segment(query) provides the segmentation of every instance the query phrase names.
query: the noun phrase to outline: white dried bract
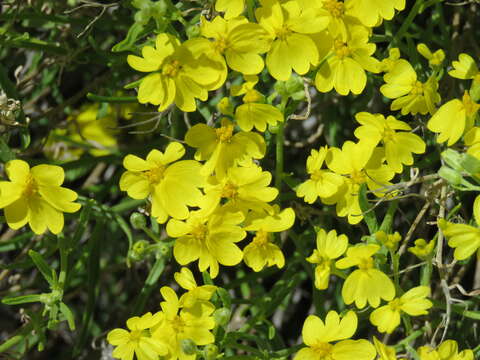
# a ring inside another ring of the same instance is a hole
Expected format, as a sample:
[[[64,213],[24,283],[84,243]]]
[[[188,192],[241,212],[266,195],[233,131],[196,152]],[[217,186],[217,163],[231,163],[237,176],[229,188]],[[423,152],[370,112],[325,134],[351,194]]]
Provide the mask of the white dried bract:
[[[2,90],[0,93],[0,124],[2,124],[14,126],[20,124],[15,121],[16,116],[16,112],[20,109],[20,101],[13,99],[7,97],[5,93]]]

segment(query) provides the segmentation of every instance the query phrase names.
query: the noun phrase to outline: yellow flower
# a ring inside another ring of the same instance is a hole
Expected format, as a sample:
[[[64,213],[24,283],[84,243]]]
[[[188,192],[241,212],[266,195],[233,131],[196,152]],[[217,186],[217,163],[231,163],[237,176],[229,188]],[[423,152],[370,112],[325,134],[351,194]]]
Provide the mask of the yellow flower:
[[[365,87],[367,78],[365,70],[375,73],[379,73],[379,62],[375,58],[371,56],[375,51],[376,47],[374,43],[369,43],[369,32],[362,27],[355,27],[350,36],[346,41],[340,37],[335,39],[333,49],[319,68],[315,78],[315,86],[321,92],[328,92],[334,88],[341,95],[348,95],[350,91],[357,95],[361,93]]]
[[[459,61],[452,61],[453,70],[449,71],[449,75],[455,78],[462,79],[471,79],[478,83],[480,82],[480,73],[474,59],[469,55],[462,52],[459,56]]]
[[[226,20],[219,16],[217,16],[210,22],[203,18],[201,20],[201,35],[214,40],[206,42],[210,52],[222,62],[227,64],[233,70],[249,75],[257,74],[263,70],[264,62],[260,54],[267,52],[270,46],[266,31],[259,25],[255,23],[249,23],[248,20],[242,17]]]
[[[266,171],[262,171],[262,168],[254,164],[250,166],[240,167],[232,167],[228,169],[226,175],[222,178],[213,176],[209,178],[208,182],[205,188],[205,196],[202,201],[201,207],[207,210],[214,210],[220,203],[224,199],[226,203],[237,211],[242,211],[245,215],[250,209],[259,212],[266,211],[272,213],[272,207],[268,203],[276,198],[278,194],[278,190],[273,187],[269,187],[272,177],[270,172]]]
[[[344,182],[342,176],[328,170],[323,170],[321,169],[328,151],[328,147],[326,146],[316,150],[312,149],[306,164],[307,172],[310,176],[310,179],[299,185],[296,191],[297,197],[304,197],[304,201],[312,205],[318,197],[323,198],[328,198],[334,195],[343,184]]]
[[[281,211],[278,206],[274,206],[274,214],[270,215],[264,214],[253,214],[246,219],[245,231],[256,231],[255,235],[252,241],[243,249],[244,255],[244,260],[245,264],[257,272],[262,270],[265,266],[269,267],[275,265],[279,268],[283,268],[285,261],[284,256],[280,248],[271,242],[273,235],[272,233],[284,231],[292,227],[295,219],[295,214],[292,208],[288,208]]]
[[[204,185],[205,179],[200,174],[201,164],[193,160],[186,160],[175,162],[183,156],[185,152],[183,145],[176,142],[171,142],[163,153],[155,149],[150,151],[145,160],[130,154],[124,158],[123,164],[127,171],[120,177],[120,189],[127,192],[129,196],[135,199],[144,199],[150,196],[152,205],[151,215],[156,218],[159,223],[164,223],[169,216],[179,219],[186,219],[189,215],[188,206],[197,206],[203,195],[199,189]]]
[[[419,316],[428,314],[427,309],[431,308],[433,304],[430,300],[426,299],[430,294],[430,288],[427,286],[419,286],[409,290],[400,297],[392,300],[387,304],[373,311],[370,315],[370,322],[377,327],[378,331],[381,332],[392,333],[395,328],[400,324],[400,315],[403,312],[411,316]]]
[[[349,247],[345,258],[338,260],[336,263],[337,268],[344,269],[354,266],[359,268],[355,270],[347,277],[342,288],[342,295],[345,302],[348,305],[354,302],[358,309],[364,308],[367,303],[374,308],[378,307],[381,299],[388,301],[392,300],[395,295],[395,288],[391,279],[381,271],[376,268],[372,256],[381,248],[377,245],[371,244],[363,244],[353,247]]]
[[[80,209],[80,204],[74,202],[78,196],[76,192],[61,186],[64,180],[64,170],[58,166],[41,164],[30,168],[29,164],[22,160],[11,160],[5,164],[5,171],[10,181],[0,181],[0,209],[3,208],[8,226],[13,229],[18,229],[28,223],[35,234],[42,234],[48,229],[55,234],[60,233],[64,226],[64,219],[63,212],[74,213]]]
[[[219,270],[219,263],[228,266],[233,266],[237,264],[242,260],[243,254],[235,243],[240,241],[246,236],[246,232],[238,226],[244,219],[242,212],[231,212],[222,207],[211,213],[200,210],[191,213],[188,219],[184,222],[172,218],[168,223],[166,229],[169,236],[176,238],[173,253],[176,260],[179,264],[184,265],[194,261],[199,260],[198,266],[200,271],[204,271],[209,268],[210,274],[212,278],[217,277]]]
[[[226,20],[239,16],[244,10],[245,4],[245,0],[217,0],[215,3],[215,10],[219,12],[225,12],[224,16]]]
[[[478,159],[480,159],[480,127],[473,127],[467,132],[466,133],[464,139],[465,145],[468,146],[467,153],[477,158]]]
[[[213,343],[215,339],[210,330],[214,328],[215,324],[214,318],[211,316],[215,308],[214,306],[202,306],[202,303],[197,303],[196,306],[187,308],[182,306],[174,290],[171,287],[163,286],[160,291],[165,301],[160,303],[164,316],[163,321],[158,324],[152,331],[152,337],[156,339],[160,339],[166,343],[169,352],[165,359],[172,360],[195,360],[196,354],[189,355],[184,353],[182,349],[182,342],[189,340],[200,346]]]
[[[380,89],[381,93],[388,98],[395,99],[391,105],[391,110],[401,110],[402,116],[410,113],[414,115],[418,113],[425,114],[435,112],[435,104],[440,101],[440,96],[437,91],[438,87],[438,82],[434,77],[430,77],[427,82],[423,83],[417,80],[417,75],[411,64],[404,59],[400,59],[395,64],[391,71],[387,72],[384,76],[384,80],[386,84],[382,85]]]
[[[384,186],[390,185],[389,180],[393,179],[394,173],[388,166],[382,164],[384,156],[383,151],[378,148],[374,149],[369,142],[361,141],[357,144],[347,140],[343,145],[341,150],[337,148],[330,148],[326,160],[329,169],[344,177],[344,184],[335,195],[329,198],[322,198],[322,202],[326,204],[336,204],[337,215],[342,217],[347,216],[349,224],[357,224],[363,219],[362,212],[360,208],[359,199],[360,186],[366,183],[369,189],[374,191]],[[377,196],[384,195],[378,191]]]
[[[480,248],[480,228],[465,224],[455,224],[439,218],[438,225],[447,239],[448,239],[448,246],[455,248],[454,258],[458,260],[463,260],[469,257]],[[473,209],[474,218],[477,225],[480,225],[480,194],[475,199]]]
[[[215,62],[200,54],[194,54],[195,42],[188,41],[183,44],[175,37],[165,33],[157,35],[155,47],[149,46],[142,47],[142,57],[131,55],[127,57],[128,64],[137,71],[151,73],[142,79],[138,91],[138,101],[143,104],[148,103],[159,106],[158,110],[163,111],[174,102],[182,111],[190,112],[196,110],[195,98],[205,101],[208,96],[208,90],[213,90],[221,86],[223,73],[221,64]]]
[[[361,124],[355,131],[355,136],[360,140],[371,141],[373,146],[377,146],[380,141],[382,141],[385,149],[385,154],[387,163],[390,168],[397,173],[403,172],[403,165],[413,165],[413,159],[412,153],[421,154],[425,152],[426,144],[418,135],[405,131],[412,131],[411,127],[407,123],[398,120],[392,116],[385,117],[381,114],[371,114],[367,112],[360,112],[355,115],[356,120]],[[406,130],[401,132],[397,130]]]
[[[158,312],[153,315],[149,312],[140,317],[136,316],[127,320],[127,327],[130,331],[118,328],[109,332],[107,336],[107,341],[116,347],[112,353],[112,357],[123,360],[132,360],[135,353],[137,360],[156,360],[160,356],[166,355],[168,350],[163,340],[152,337],[151,329],[161,322],[163,318],[163,313]]]
[[[381,342],[374,336],[373,338],[373,342],[376,350],[378,354],[378,360],[397,360],[395,348],[384,344]]]
[[[358,321],[356,314],[352,311],[347,312],[341,319],[335,311],[329,311],[325,319],[325,323],[318,317],[314,315],[309,315],[305,321],[302,331],[303,342],[308,346],[303,348],[295,355],[294,360],[340,360],[345,359],[368,360],[373,360],[376,354],[374,346],[366,340],[346,340],[352,337],[356,330]],[[336,341],[335,345],[330,343]]]
[[[394,251],[398,248],[398,244],[401,240],[401,236],[397,231],[393,234],[389,234],[385,233],[382,229],[382,231],[379,231],[374,234],[376,239],[390,250]]]
[[[384,0],[380,2],[373,0],[346,0],[345,5],[351,8],[351,13],[357,17],[365,26],[372,27],[379,25],[382,19],[391,20],[394,16],[396,10],[402,11],[405,7],[405,0]]]
[[[211,298],[217,287],[213,285],[206,285],[198,286],[196,282],[192,272],[186,267],[182,267],[179,272],[174,273],[174,280],[184,289],[188,291],[180,297],[179,306],[187,308],[192,308],[198,303],[207,303]]]
[[[446,340],[439,345],[437,349],[434,349],[429,346],[423,346],[418,349],[417,352],[420,357],[420,360],[474,360],[473,350],[469,349],[466,349],[458,353],[458,345],[456,341],[452,340]]]
[[[265,139],[258,134],[253,132],[239,132],[234,134],[234,124],[226,118],[222,118],[220,128],[213,128],[203,124],[196,124],[188,130],[185,136],[185,142],[190,146],[197,148],[195,155],[195,159],[201,161],[207,160],[201,170],[202,174],[207,176],[212,174],[214,171],[217,176],[221,177],[225,176],[227,169],[235,165],[248,162],[252,159],[259,159],[264,157],[266,149]]]
[[[328,19],[328,31],[331,36],[335,37],[340,37],[345,40],[347,38],[350,27],[362,25],[359,19],[351,13],[351,6],[347,7],[343,0],[300,0],[304,3],[309,3],[304,6],[312,6],[316,9],[318,16],[326,16]]]
[[[429,60],[429,65],[432,67],[436,66],[440,66],[445,58],[445,54],[443,50],[441,49],[438,50],[433,53],[430,50],[427,46],[427,45],[423,43],[419,43],[417,46],[417,51],[424,57],[428,60]]]
[[[334,260],[344,254],[348,246],[348,237],[343,234],[337,236],[336,230],[332,230],[327,233],[324,229],[320,229],[317,233],[316,242],[317,247],[313,252],[311,256],[306,259],[309,262],[317,265],[315,269],[315,287],[320,290],[328,289],[328,286],[331,269],[334,265]]]
[[[447,141],[447,146],[450,146],[456,143],[461,136],[473,126],[476,114],[480,108],[480,104],[474,102],[467,91],[465,91],[462,100],[454,99],[441,106],[433,115],[427,124],[427,128],[433,132],[440,133],[437,139],[438,144]]]
[[[435,246],[435,241],[433,240],[427,243],[424,239],[418,239],[414,241],[414,246],[408,248],[408,251],[415,255],[419,258],[423,260],[427,259],[432,253]]]
[[[285,81],[289,79],[292,69],[297,73],[301,75],[306,74],[310,69],[311,65],[317,64],[319,54],[316,46],[309,34],[319,33],[327,27],[328,23],[328,17],[319,17],[313,8],[303,7],[297,1],[281,2],[278,0],[261,0],[261,7],[256,10],[255,14],[259,24],[269,33],[273,42],[266,58],[266,62],[269,73],[276,79]]]
[[[235,120],[243,131],[250,131],[253,127],[262,132],[266,130],[267,123],[270,125],[275,125],[279,122],[283,122],[284,120],[282,112],[272,105],[263,103],[263,95],[253,88],[258,81],[258,76],[245,76],[246,83],[239,85],[232,86],[231,91],[232,96],[244,95],[243,100],[244,103],[236,108],[234,118]]]
[[[381,61],[379,68],[380,72],[388,72],[392,70],[395,67],[396,63],[400,58],[400,50],[397,48],[390,48],[389,51],[389,56]]]

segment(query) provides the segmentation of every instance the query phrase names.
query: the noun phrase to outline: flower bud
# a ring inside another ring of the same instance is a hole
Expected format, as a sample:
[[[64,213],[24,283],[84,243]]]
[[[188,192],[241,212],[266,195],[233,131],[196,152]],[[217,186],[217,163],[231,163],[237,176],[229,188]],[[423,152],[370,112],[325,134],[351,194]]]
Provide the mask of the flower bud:
[[[187,355],[195,355],[197,352],[197,347],[194,341],[190,339],[183,339],[180,344],[181,346],[182,351]]]
[[[134,229],[138,229],[136,230],[142,229],[146,227],[146,219],[144,215],[137,212],[135,212],[131,214],[130,218],[130,222]]]
[[[218,324],[220,326],[224,326],[228,324],[230,320],[231,315],[231,311],[229,309],[225,308],[218,308],[213,314],[214,319],[217,325]]]

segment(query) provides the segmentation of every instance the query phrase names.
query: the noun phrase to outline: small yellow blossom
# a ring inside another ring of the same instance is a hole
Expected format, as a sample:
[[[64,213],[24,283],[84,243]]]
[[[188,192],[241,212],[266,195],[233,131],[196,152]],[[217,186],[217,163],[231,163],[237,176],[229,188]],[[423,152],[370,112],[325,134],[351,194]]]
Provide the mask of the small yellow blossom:
[[[243,163],[248,162],[252,159],[259,159],[264,157],[266,149],[265,139],[260,135],[253,132],[240,132],[234,133],[234,124],[226,118],[221,119],[221,127],[217,128],[213,128],[205,124],[196,124],[188,130],[185,136],[185,142],[190,146],[196,148],[195,159],[201,161],[206,161],[201,170],[202,174],[208,176],[215,172],[217,176],[221,177],[225,176],[228,168]]]
[[[315,79],[315,86],[321,92],[329,92],[334,88],[341,95],[348,95],[350,91],[354,94],[358,95],[365,89],[367,79],[365,70],[375,73],[379,73],[379,61],[372,57],[377,45],[369,42],[369,32],[362,27],[356,27],[348,39],[336,38],[333,49],[318,69]]]
[[[372,256],[381,248],[377,245],[371,244],[362,244],[354,247],[349,247],[345,258],[338,260],[336,263],[337,268],[344,269],[354,266],[359,267],[348,276],[343,285],[342,292],[342,297],[347,305],[355,302],[356,307],[360,309],[364,307],[367,303],[374,308],[378,307],[381,299],[388,301],[392,300],[395,295],[395,288],[391,279],[381,271],[376,268]]]
[[[462,100],[454,99],[441,106],[433,115],[427,124],[427,127],[430,131],[440,133],[437,139],[438,144],[447,141],[447,146],[451,146],[457,142],[463,134],[473,126],[476,114],[480,108],[480,104],[474,102],[467,91],[465,91]]]
[[[324,229],[320,229],[317,233],[316,242],[317,247],[313,252],[311,256],[306,259],[309,262],[313,264],[318,264],[315,268],[315,287],[320,290],[323,290],[328,288],[329,279],[331,270],[334,265],[334,260],[340,257],[347,250],[348,244],[348,237],[343,234],[337,236],[336,230],[332,230],[327,233]]]
[[[374,360],[376,353],[374,346],[366,340],[349,340],[354,334],[357,328],[358,320],[356,314],[352,311],[347,312],[342,318],[334,311],[329,311],[324,322],[318,317],[314,315],[309,315],[306,319],[302,331],[303,342],[308,346],[303,348],[295,355],[294,360],[340,360],[345,359],[368,360]]]
[[[180,297],[179,306],[187,308],[192,308],[199,302],[208,302],[211,298],[217,287],[213,285],[206,285],[198,286],[196,282],[192,272],[186,267],[182,267],[179,272],[174,273],[174,280],[184,289],[188,291]]]
[[[388,234],[383,231],[383,230],[375,233],[375,238],[379,241],[390,250],[392,251],[396,251],[398,244],[401,240],[401,236],[397,231],[393,234]]]
[[[357,224],[363,219],[362,212],[360,208],[359,199],[360,186],[365,183],[370,190],[374,191],[389,184],[395,173],[387,166],[382,164],[384,156],[382,149],[378,148],[374,149],[369,141],[361,141],[357,143],[347,141],[343,144],[342,149],[334,148],[330,148],[326,158],[327,165],[329,169],[338,174],[343,176],[344,180],[344,185],[332,197],[320,199],[326,204],[336,204],[337,215],[342,217],[347,216],[349,224]],[[376,196],[383,196],[382,192],[376,192]]]
[[[155,47],[149,46],[142,47],[142,57],[131,55],[127,57],[128,64],[137,71],[151,73],[141,80],[137,96],[140,103],[150,103],[154,105],[159,105],[159,111],[163,111],[174,102],[182,111],[191,112],[196,110],[195,98],[205,101],[208,96],[208,90],[214,90],[222,85],[223,66],[201,54],[194,54],[196,41],[188,41],[183,44],[172,35],[163,33],[157,35]]]
[[[449,71],[449,75],[455,78],[462,79],[471,79],[475,82],[480,83],[480,73],[474,59],[469,55],[462,52],[459,56],[459,61],[452,61],[453,70]]]
[[[198,264],[199,270],[203,272],[208,269],[212,278],[217,277],[219,270],[219,264],[229,266],[233,266],[237,264],[242,260],[243,254],[239,247],[235,244],[245,238],[246,232],[239,225],[244,219],[244,215],[240,212],[232,212],[225,208],[219,208],[212,213],[208,211],[200,210],[192,212],[185,222],[173,219],[168,222],[166,230],[169,236],[176,238],[173,251],[174,256],[177,262],[182,265],[186,265],[194,261],[199,260]]]
[[[386,84],[382,85],[380,89],[381,93],[388,98],[395,99],[391,105],[391,110],[401,110],[402,116],[410,113],[414,115],[418,113],[425,114],[429,113],[433,114],[435,111],[435,104],[440,101],[440,96],[437,91],[438,87],[438,81],[432,76],[424,83],[417,80],[417,75],[411,64],[404,59],[400,59],[395,64],[391,71],[387,72],[384,76],[384,80]]]
[[[288,208],[281,211],[278,206],[274,206],[274,212],[272,215],[266,214],[253,214],[246,219],[245,230],[250,231],[255,231],[255,235],[252,241],[243,249],[244,255],[244,260],[245,264],[257,272],[262,270],[265,266],[269,267],[275,265],[279,268],[283,268],[285,261],[284,256],[280,248],[271,241],[273,237],[273,233],[284,231],[292,227],[295,219],[295,214],[292,208]]]
[[[418,239],[414,241],[414,246],[408,248],[408,251],[415,255],[419,258],[423,260],[427,259],[433,252],[433,250],[435,246],[435,241],[433,240],[429,241],[431,242],[426,242],[425,239]]]
[[[129,196],[135,199],[144,199],[150,196],[152,205],[152,216],[156,218],[159,223],[164,223],[169,216],[179,219],[186,219],[189,214],[188,206],[197,206],[203,195],[199,189],[205,184],[205,178],[200,173],[201,164],[193,160],[176,161],[186,153],[183,145],[177,142],[171,142],[163,153],[155,149],[149,152],[145,160],[130,154],[125,157],[123,163],[127,170],[120,178],[120,189],[127,192]]]
[[[474,127],[469,130],[469,131],[465,133],[464,141],[466,146],[468,146],[467,153],[477,158],[478,159],[480,159],[480,127]]]
[[[259,212],[265,211],[271,213],[273,208],[268,203],[276,198],[278,194],[278,190],[273,187],[269,187],[272,177],[270,172],[261,170],[262,168],[252,163],[250,166],[240,167],[232,167],[227,170],[226,175],[222,178],[215,176],[210,177],[205,187],[205,195],[200,206],[207,210],[216,208],[223,199],[227,204],[247,215],[248,210],[253,210]]]
[[[168,349],[168,353],[165,359],[172,360],[195,360],[196,354],[189,355],[184,353],[181,346],[183,341],[188,340],[193,341],[194,344],[200,346],[213,343],[215,339],[211,331],[215,327],[215,322],[212,314],[215,308],[212,306],[207,307],[198,302],[196,307],[182,307],[179,298],[171,287],[163,286],[160,291],[165,301],[160,303],[164,316],[163,321],[158,324],[152,331],[152,337],[164,341]]]
[[[430,295],[430,288],[427,286],[419,286],[409,290],[400,297],[392,300],[387,304],[373,311],[370,315],[370,322],[377,327],[378,331],[381,332],[392,333],[395,328],[400,324],[400,315],[403,312],[411,316],[419,316],[428,314],[428,309],[432,307],[432,302],[426,298]]]
[[[469,257],[480,248],[480,228],[465,224],[458,224],[449,222],[444,219],[438,219],[438,225],[447,239],[448,239],[448,246],[455,248],[454,258],[458,260],[463,260]],[[476,224],[480,227],[480,195],[478,195],[474,201],[473,212]]]
[[[152,337],[151,330],[153,328],[163,320],[164,313],[158,312],[153,315],[149,312],[140,317],[136,316],[127,320],[127,327],[130,331],[118,328],[109,332],[107,336],[107,341],[116,347],[112,353],[112,357],[123,360],[132,360],[135,353],[137,360],[156,360],[160,356],[166,355],[168,351],[164,342],[159,339]]]
[[[389,51],[389,56],[381,61],[379,68],[380,72],[388,72],[392,70],[395,67],[396,63],[400,58],[400,52],[399,48],[390,48]]]
[[[403,165],[413,165],[413,160],[412,153],[421,154],[425,152],[426,146],[425,142],[419,136],[408,131],[412,130],[410,126],[406,123],[398,120],[392,116],[385,117],[381,114],[371,114],[367,112],[361,112],[356,114],[355,118],[361,125],[354,132],[355,136],[360,140],[371,141],[373,146],[377,146],[380,141],[383,142],[387,163],[390,168],[397,173],[403,172]]]
[[[312,149],[310,155],[307,159],[306,167],[307,171],[311,178],[298,186],[296,193],[298,197],[303,197],[305,201],[310,204],[313,204],[318,197],[323,198],[327,198],[333,196],[344,183],[342,176],[326,169],[321,169],[328,151],[328,147],[326,146],[318,150]]]
[[[266,131],[267,124],[272,125],[277,125],[278,122],[283,122],[284,118],[282,112],[273,105],[262,103],[264,96],[253,88],[258,81],[258,76],[245,76],[246,83],[239,85],[232,86],[231,91],[232,96],[236,96],[243,95],[243,104],[239,106],[235,109],[234,119],[243,131],[250,131],[253,127],[262,132]]]
[[[5,164],[5,172],[10,181],[0,181],[0,209],[3,208],[8,226],[13,229],[18,229],[28,223],[35,234],[42,234],[48,229],[55,234],[60,233],[64,226],[64,219],[63,212],[74,213],[80,209],[80,204],[74,202],[78,196],[76,192],[61,186],[64,180],[64,170],[58,166],[41,164],[30,168],[29,164],[22,160],[11,160]]]
[[[292,73],[292,68],[297,74],[304,75],[309,71],[311,66],[318,63],[319,57],[317,48],[313,40],[309,35],[321,32],[328,26],[328,18],[325,16],[319,16],[313,8],[300,6],[302,4],[295,1],[284,2],[277,0],[261,0],[261,6],[255,12],[258,22],[269,34],[273,42],[270,49],[267,54],[266,61],[267,67],[271,76],[278,80],[287,81]]]
[[[473,350],[469,349],[465,349],[459,353],[458,350],[458,345],[456,341],[452,340],[446,340],[439,345],[436,350],[428,346],[423,346],[418,349],[417,352],[421,360],[474,360]]]
[[[445,58],[445,52],[441,49],[438,50],[433,53],[432,53],[425,43],[421,43],[417,45],[417,50],[422,56],[428,60],[429,60],[429,65],[432,67],[436,66],[440,66]]]

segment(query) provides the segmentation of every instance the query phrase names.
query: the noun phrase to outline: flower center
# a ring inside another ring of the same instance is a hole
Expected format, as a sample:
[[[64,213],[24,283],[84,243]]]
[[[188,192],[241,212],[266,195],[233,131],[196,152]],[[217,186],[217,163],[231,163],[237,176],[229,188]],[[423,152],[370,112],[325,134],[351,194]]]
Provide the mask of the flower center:
[[[164,66],[162,70],[163,75],[167,76],[168,77],[176,77],[178,73],[181,68],[181,65],[179,61],[178,60],[174,60],[164,65]]]
[[[269,233],[263,230],[258,230],[256,233],[255,237],[253,238],[253,242],[258,246],[262,246],[266,245],[269,241]]]
[[[232,137],[233,133],[234,126],[231,124],[229,124],[216,129],[215,129],[217,140],[220,140],[220,142],[229,142]]]
[[[336,56],[343,60],[344,57],[348,57],[351,53],[351,52],[347,45],[348,44],[343,41],[338,39],[334,41],[334,48]]]
[[[28,175],[28,176],[23,193],[24,196],[26,197],[30,197],[34,195],[38,192],[38,185],[35,180],[31,175]]]
[[[257,91],[253,89],[248,89],[246,93],[243,98],[244,103],[251,103],[260,102],[262,99],[262,95]]]
[[[234,199],[238,194],[238,187],[230,182],[227,182],[223,188],[221,193],[221,197],[223,198]]]
[[[332,351],[333,345],[325,342],[321,342],[314,345],[312,348],[319,359],[326,360],[332,359],[331,355],[330,357]]]
[[[224,37],[221,37],[215,41],[214,42],[214,47],[216,51],[217,52],[221,54],[223,54],[223,53],[228,46],[228,42],[227,41]]]
[[[177,315],[176,315],[174,319],[171,320],[171,325],[176,334],[183,332],[184,326],[185,328],[185,323],[181,317]]]
[[[362,184],[366,182],[366,176],[363,171],[359,170],[361,171],[354,170],[350,175],[351,180],[356,184]]]
[[[281,40],[285,40],[287,36],[289,36],[290,35],[292,31],[285,25],[284,25],[280,28],[276,29],[276,31],[275,32],[277,37]]]
[[[198,241],[203,242],[207,237],[208,233],[208,229],[206,225],[199,223],[195,226],[194,226],[191,232],[192,236]]]
[[[385,143],[389,142],[393,142],[394,140],[395,131],[391,129],[387,126],[384,129],[383,136],[383,140]]]
[[[402,302],[400,298],[397,298],[389,302],[389,307],[394,311],[401,311]]]
[[[357,265],[360,270],[368,270],[374,267],[373,261],[372,257],[368,257],[366,258],[361,258],[359,264]]]
[[[321,181],[323,178],[323,172],[325,171],[320,170],[316,170],[310,175],[311,180],[316,181],[314,182]]]
[[[344,12],[344,3],[340,1],[334,0],[325,0],[323,4],[323,8],[327,10],[331,15],[333,17],[334,17],[338,18],[343,16]]]
[[[411,94],[414,95],[422,95],[424,91],[424,85],[423,83],[419,81],[415,81],[415,82],[412,86]]]
[[[153,168],[144,172],[148,180],[151,184],[156,184],[160,182],[163,178],[163,176],[165,171],[165,167],[163,166],[160,166]]]

